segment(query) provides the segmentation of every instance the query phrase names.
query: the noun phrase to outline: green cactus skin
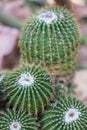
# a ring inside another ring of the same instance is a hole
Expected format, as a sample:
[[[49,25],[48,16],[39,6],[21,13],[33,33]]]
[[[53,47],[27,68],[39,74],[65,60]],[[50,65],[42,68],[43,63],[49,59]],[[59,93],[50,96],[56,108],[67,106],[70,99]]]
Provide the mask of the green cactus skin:
[[[4,96],[5,96],[4,89],[4,83],[7,77],[9,72],[7,71],[1,71],[0,74],[0,101],[3,100]]]
[[[6,105],[6,102],[4,88],[4,83],[8,74],[6,73],[8,72],[2,71],[0,73],[0,110],[5,109]]]
[[[1,112],[0,119],[0,130],[38,130],[38,124],[36,122],[36,118],[34,118],[29,115],[25,112],[16,111],[18,112],[15,111],[7,110],[5,112]]]
[[[77,86],[77,85],[73,83],[70,87],[68,87],[61,83],[59,83],[54,86],[55,90],[57,99],[58,98],[62,96],[63,97],[67,97],[71,96],[72,97],[76,97],[77,98],[76,90]]]
[[[4,74],[0,74],[0,101],[3,97],[3,83],[5,76]]]
[[[54,86],[55,87],[56,97],[65,96],[65,97],[68,96],[68,87],[61,83],[59,83]]]
[[[79,37],[79,33],[77,25],[74,18],[73,17],[70,13],[70,12],[65,9],[61,8],[49,8],[42,11],[32,18],[28,20],[24,27],[22,31],[22,34],[20,38],[20,43],[21,59],[21,63],[24,62],[39,64],[40,64],[45,68],[47,69],[50,74],[54,76],[54,80],[56,75],[58,77],[62,76],[66,76],[66,77],[71,74],[76,70],[77,66],[78,53],[78,49],[80,42]]]
[[[7,94],[8,104],[12,106],[13,105],[14,110],[18,109],[22,110],[26,110],[27,111],[31,114],[33,114],[37,115],[39,113],[44,111],[45,107],[45,106],[49,105],[50,101],[53,100],[54,96],[54,91],[52,87],[51,87],[52,85],[50,80],[49,77],[46,72],[39,67],[32,65],[33,66],[29,66],[21,67],[14,71],[7,79],[6,84],[5,82],[6,88],[6,90],[5,90]]]
[[[79,101],[75,98],[73,98],[69,97],[68,99],[64,98],[62,98],[58,101],[58,105],[56,105],[48,110],[49,111],[44,112],[43,116],[42,117],[41,126],[42,124],[42,130],[87,130],[87,108]]]

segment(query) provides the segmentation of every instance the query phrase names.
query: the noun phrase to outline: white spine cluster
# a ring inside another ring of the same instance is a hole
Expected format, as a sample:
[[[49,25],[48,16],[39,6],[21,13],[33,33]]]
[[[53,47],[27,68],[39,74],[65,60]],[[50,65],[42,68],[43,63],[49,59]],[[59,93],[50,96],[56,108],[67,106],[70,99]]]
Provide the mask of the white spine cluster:
[[[0,76],[0,82],[2,82],[5,76],[4,74]]]
[[[45,11],[47,12],[42,12],[36,17],[40,20],[43,21],[47,24],[51,24],[52,22],[57,20],[57,15],[52,11]]]
[[[14,121],[10,124],[9,128],[10,126],[10,130],[21,130],[21,126],[20,122],[16,121]]]
[[[58,104],[58,101],[57,100],[53,103],[51,103],[51,105],[54,109]]]
[[[65,114],[64,118],[64,122],[66,122],[68,124],[79,119],[80,114],[81,116],[81,112],[79,112],[79,110],[75,108],[68,108],[70,109],[63,114]]]
[[[34,77],[29,73],[23,73],[25,74],[21,74],[19,80],[18,79],[18,84],[24,87],[27,87],[28,85],[28,87],[34,84]]]

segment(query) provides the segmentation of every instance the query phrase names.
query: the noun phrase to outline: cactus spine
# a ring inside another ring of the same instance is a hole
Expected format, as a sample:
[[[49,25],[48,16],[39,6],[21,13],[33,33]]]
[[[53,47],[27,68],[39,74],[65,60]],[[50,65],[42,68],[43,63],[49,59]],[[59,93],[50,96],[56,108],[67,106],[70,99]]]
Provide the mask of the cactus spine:
[[[51,100],[52,100],[54,96],[54,92],[51,86],[51,83],[49,77],[44,70],[43,70],[39,67],[32,66],[30,67],[24,66],[26,67],[23,67],[19,68],[9,75],[6,81],[6,86],[5,90],[7,94],[7,99],[9,100],[8,104],[12,106],[14,110],[18,109],[27,111],[28,112],[31,114],[37,115],[40,112],[44,111],[45,106],[49,105],[50,101]]]
[[[3,91],[4,87],[4,82],[6,75],[2,73],[0,73],[0,101],[2,97],[3,99],[3,93],[4,95]]]
[[[21,59],[21,61],[31,63],[39,64],[45,68],[47,69],[51,76],[53,76],[52,78],[64,76],[69,76],[75,71],[77,67],[78,52],[79,42],[80,44],[79,38],[79,34],[78,30],[77,25],[74,18],[73,17],[70,13],[70,12],[65,9],[61,8],[49,8],[51,9],[46,9],[43,11],[42,11],[32,18],[30,19],[32,20],[28,20],[24,27],[22,31],[22,34],[20,38]]]
[[[87,128],[87,109],[81,102],[74,98],[70,98],[68,99],[65,98],[58,100],[58,105],[55,106],[49,109],[48,111],[44,112],[41,123],[42,125],[42,130],[76,130],[74,129],[79,130],[84,130],[82,129],[86,130]]]

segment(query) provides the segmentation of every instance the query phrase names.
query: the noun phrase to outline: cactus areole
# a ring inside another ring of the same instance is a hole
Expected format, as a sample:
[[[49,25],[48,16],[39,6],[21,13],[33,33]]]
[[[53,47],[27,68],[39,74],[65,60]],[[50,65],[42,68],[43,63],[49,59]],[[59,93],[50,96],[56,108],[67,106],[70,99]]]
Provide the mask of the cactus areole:
[[[79,33],[77,25],[75,21],[75,19],[70,12],[65,9],[61,8],[49,8],[40,12],[36,15],[29,19],[25,25],[22,31],[22,34],[20,38],[21,59],[21,63],[23,60],[24,64],[25,62],[39,64],[48,70],[49,73],[55,77],[71,75],[76,69],[77,68],[78,50],[79,44],[80,42],[79,37]]]

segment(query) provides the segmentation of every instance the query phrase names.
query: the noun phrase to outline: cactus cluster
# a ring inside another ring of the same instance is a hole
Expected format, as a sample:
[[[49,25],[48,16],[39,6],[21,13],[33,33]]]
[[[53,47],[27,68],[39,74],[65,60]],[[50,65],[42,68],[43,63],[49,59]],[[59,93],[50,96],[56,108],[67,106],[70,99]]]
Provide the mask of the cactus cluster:
[[[76,69],[77,67],[78,52],[79,42],[80,44],[79,38],[79,34],[78,30],[77,25],[74,18],[73,17],[70,12],[65,9],[61,8],[49,8],[51,9],[46,9],[35,15],[33,18],[29,19],[23,28],[22,33],[20,39],[21,58],[21,61],[26,62],[27,62],[30,64],[32,63],[39,64],[47,70],[54,78],[54,80],[56,76],[59,77],[63,76],[67,77],[67,76],[72,74]]]
[[[79,101],[71,95],[71,88],[69,91],[68,87],[65,87],[66,85],[71,83],[71,78],[76,69],[77,65],[79,41],[79,33],[77,25],[73,16],[68,10],[61,7],[62,8],[48,8],[38,13],[30,19],[27,22],[24,26],[20,39],[20,45],[21,57],[19,67],[15,69],[4,78],[4,74],[0,76],[0,98],[2,98],[1,92],[5,92],[6,104],[5,112],[0,111],[0,130],[87,130],[87,108]],[[57,80],[57,84],[53,83]],[[60,3],[61,6],[61,1],[64,2],[61,0]]]

